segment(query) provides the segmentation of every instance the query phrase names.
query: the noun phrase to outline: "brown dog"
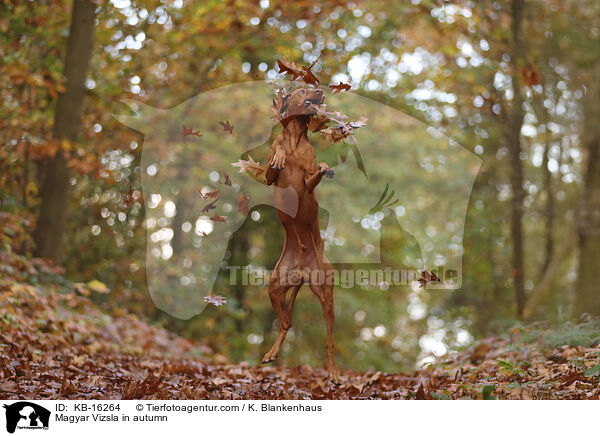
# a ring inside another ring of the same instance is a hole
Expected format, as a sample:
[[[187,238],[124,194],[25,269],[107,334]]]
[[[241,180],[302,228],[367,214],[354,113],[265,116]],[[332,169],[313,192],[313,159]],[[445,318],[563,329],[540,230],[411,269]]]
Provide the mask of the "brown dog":
[[[334,317],[333,284],[329,278],[333,268],[324,255],[324,244],[320,235],[318,216],[318,202],[315,190],[329,166],[323,162],[317,165],[315,152],[307,136],[308,126],[311,120],[310,113],[312,104],[322,104],[324,96],[320,89],[297,89],[286,98],[286,117],[282,122],[284,130],[273,142],[269,156],[269,164],[266,174],[267,185],[275,184],[280,189],[276,189],[274,201],[279,219],[285,229],[285,239],[283,251],[273,273],[269,286],[269,295],[279,322],[279,334],[272,347],[263,358],[263,364],[275,360],[291,323],[292,310],[297,293],[304,283],[308,284],[321,303],[326,323],[327,336],[326,343],[329,367],[329,379],[336,384],[341,384],[339,372],[335,363],[333,336]],[[297,201],[297,212],[294,218],[282,211],[294,209]],[[286,308],[287,292],[292,289],[289,301]]]

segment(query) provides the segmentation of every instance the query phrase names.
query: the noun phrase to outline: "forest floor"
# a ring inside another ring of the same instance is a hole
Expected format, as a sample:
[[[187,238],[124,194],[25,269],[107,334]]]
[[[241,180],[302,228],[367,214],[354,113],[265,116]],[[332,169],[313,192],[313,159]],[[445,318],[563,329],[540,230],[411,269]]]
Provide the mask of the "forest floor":
[[[0,262],[0,317],[0,399],[364,399],[600,399],[600,346],[597,339],[597,324],[592,329],[574,325],[575,333],[555,333],[551,341],[540,341],[534,329],[513,329],[510,339],[499,337],[486,338],[424,369],[408,374],[342,371],[343,386],[337,387],[328,383],[326,370],[307,366],[287,367],[228,363],[211,355],[211,350],[199,343],[173,335],[165,330],[148,324],[130,314],[111,316],[100,311],[88,296],[96,292],[108,292],[99,281],[65,286],[66,281],[40,286],[39,275],[57,274],[42,263],[30,263],[18,266],[19,274]]]

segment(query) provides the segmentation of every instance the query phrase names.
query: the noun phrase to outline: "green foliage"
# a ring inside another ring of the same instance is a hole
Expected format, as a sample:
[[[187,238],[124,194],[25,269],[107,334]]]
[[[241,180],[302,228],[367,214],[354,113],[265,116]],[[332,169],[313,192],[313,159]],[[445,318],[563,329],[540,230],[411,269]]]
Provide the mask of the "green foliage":
[[[540,342],[549,348],[557,348],[561,346],[580,346],[589,347],[597,345],[599,340],[600,322],[596,320],[590,320],[589,319],[581,322],[569,321],[559,324],[540,323],[527,327],[522,327],[522,342],[529,343],[536,341]]]
[[[442,393],[435,392],[431,392],[431,395],[433,399],[438,400],[449,400],[450,398],[446,395]]]
[[[587,377],[596,377],[600,376],[600,364],[598,364],[584,371],[584,375]]]
[[[527,374],[521,369],[511,362],[502,360],[498,360],[497,362],[499,366],[505,369],[511,373],[512,374],[519,374],[523,375]]]
[[[492,385],[487,385],[482,388],[482,396],[483,400],[495,400],[496,398],[492,395],[498,386],[497,384],[490,384]]]

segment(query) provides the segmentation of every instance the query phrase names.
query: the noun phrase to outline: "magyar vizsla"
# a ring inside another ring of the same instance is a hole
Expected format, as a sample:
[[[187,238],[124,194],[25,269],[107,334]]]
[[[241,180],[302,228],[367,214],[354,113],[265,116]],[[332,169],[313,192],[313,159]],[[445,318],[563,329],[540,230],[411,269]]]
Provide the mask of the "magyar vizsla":
[[[300,88],[285,96],[282,111],[286,114],[282,122],[284,130],[274,141],[271,147],[266,175],[267,184],[284,189],[275,189],[274,202],[279,219],[285,229],[285,240],[282,253],[272,275],[269,286],[269,295],[279,322],[279,334],[272,347],[263,358],[263,363],[268,363],[276,359],[285,336],[291,325],[292,312],[295,299],[299,290],[304,283],[308,284],[321,303],[326,325],[327,335],[326,344],[329,367],[329,379],[335,384],[341,384],[339,372],[335,362],[333,337],[334,313],[332,272],[333,268],[324,255],[324,244],[320,234],[318,215],[318,201],[315,189],[326,172],[331,171],[326,163],[317,164],[315,152],[307,136],[308,127],[311,120],[311,108],[322,103],[324,99],[323,92],[319,89]],[[290,216],[282,211],[294,209],[297,201],[297,212],[295,216]],[[286,306],[287,292],[292,289],[289,301]],[[292,186],[293,190],[285,189]]]

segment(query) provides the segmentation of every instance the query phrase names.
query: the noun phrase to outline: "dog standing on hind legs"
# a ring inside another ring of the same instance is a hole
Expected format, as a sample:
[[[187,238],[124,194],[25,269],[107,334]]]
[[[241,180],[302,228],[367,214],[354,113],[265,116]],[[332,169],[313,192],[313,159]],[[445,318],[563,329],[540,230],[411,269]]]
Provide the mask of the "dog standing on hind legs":
[[[337,385],[342,384],[335,361],[333,337],[334,318],[333,283],[329,281],[333,268],[324,255],[324,244],[320,235],[318,216],[318,201],[315,189],[330,166],[323,162],[317,165],[316,154],[307,136],[308,127],[311,120],[310,107],[323,103],[324,95],[320,89],[307,89],[301,88],[286,96],[284,111],[288,115],[282,122],[285,130],[274,140],[269,154],[266,180],[268,185],[274,184],[279,189],[275,189],[274,202],[278,217],[285,230],[285,240],[282,253],[272,275],[269,286],[269,295],[279,323],[279,334],[273,345],[263,358],[263,363],[273,362],[278,355],[283,341],[291,325],[293,306],[298,292],[304,283],[307,283],[321,304],[326,324],[326,345],[328,361],[329,380]],[[294,218],[282,210],[290,210],[289,206],[295,207],[297,202],[297,212]],[[291,293],[286,305],[287,296],[291,289]]]

